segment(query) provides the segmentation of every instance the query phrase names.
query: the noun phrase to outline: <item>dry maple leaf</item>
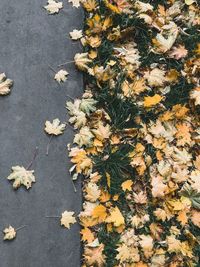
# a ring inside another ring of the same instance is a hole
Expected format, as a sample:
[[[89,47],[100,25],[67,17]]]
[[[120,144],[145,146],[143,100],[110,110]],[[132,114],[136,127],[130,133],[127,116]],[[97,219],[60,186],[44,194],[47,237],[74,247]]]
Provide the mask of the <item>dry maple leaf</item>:
[[[168,247],[168,251],[171,253],[172,252],[179,252],[181,249],[181,241],[177,239],[177,237],[173,235],[169,236],[168,236],[166,240],[167,240]]]
[[[28,189],[31,188],[33,182],[35,182],[35,176],[33,175],[34,171],[35,170],[27,170],[23,167],[18,166],[14,166],[13,168],[12,166],[12,173],[6,178],[9,180],[14,180],[13,187],[15,189],[19,188],[22,184],[23,185]]]
[[[88,69],[88,68],[87,64],[92,62],[92,60],[88,58],[88,54],[87,52],[85,53],[77,53],[74,58],[75,64],[78,68],[79,69],[83,71]]]
[[[183,150],[179,150],[178,148],[174,147],[174,152],[172,156],[174,160],[182,164],[189,164],[190,161],[192,157],[186,150],[184,147]]]
[[[191,142],[190,125],[185,123],[180,124],[180,123],[176,125],[177,131],[176,135],[175,135],[177,139],[177,145],[179,146],[183,146],[187,144],[190,144]]]
[[[143,204],[147,203],[147,196],[145,192],[141,191],[142,192],[137,193],[139,194],[133,193],[135,203],[139,204]]]
[[[193,210],[191,215],[191,219],[192,223],[200,228],[200,212],[199,212],[195,210]]]
[[[190,95],[190,98],[195,100],[194,104],[195,102],[195,105],[200,105],[200,87],[198,87],[193,90],[192,91]]]
[[[97,129],[93,129],[92,131],[95,135],[98,140],[103,141],[104,139],[108,139],[110,137],[111,133],[110,129],[110,125],[108,124],[104,126],[102,121],[100,121],[98,125],[98,128]]]
[[[91,132],[89,127],[85,126],[80,129],[79,133],[76,134],[74,138],[73,143],[75,143],[79,145],[79,147],[82,147],[83,145],[91,147],[92,143],[92,140],[94,136]]]
[[[13,84],[13,81],[9,79],[7,79],[5,73],[1,73],[0,76],[0,96],[6,95],[10,93],[10,88]]]
[[[80,7],[80,0],[68,0],[69,3],[72,3],[72,6],[77,8]]]
[[[93,217],[98,219],[99,223],[103,222],[106,218],[107,217],[107,213],[106,208],[102,205],[101,204],[97,206],[93,209],[92,216]]]
[[[144,77],[148,82],[150,86],[162,86],[166,79],[165,78],[165,71],[162,70],[158,68],[154,68],[153,70],[146,72],[145,73]]]
[[[152,96],[148,96],[144,98],[144,107],[148,107],[146,108],[152,107],[158,104],[162,99],[162,97],[160,95],[156,94],[155,95],[151,97]]]
[[[12,226],[8,226],[10,227],[4,229],[3,231],[4,235],[4,240],[13,240],[16,236],[16,231]]]
[[[86,192],[85,199],[92,202],[98,201],[96,200],[100,197],[101,191],[99,189],[99,187],[94,183],[90,182],[86,185],[85,192],[85,194]]]
[[[67,80],[67,76],[69,73],[65,70],[62,69],[56,73],[54,77],[55,80],[60,83],[63,82],[65,82]]]
[[[80,30],[74,29],[73,31],[69,33],[70,36],[72,40],[77,40],[83,37],[83,35],[82,30]]]
[[[107,217],[106,222],[111,223],[113,223],[115,227],[118,227],[125,224],[125,221],[123,216],[118,207],[117,206],[115,207],[110,209],[110,215]]]
[[[62,2],[58,2],[53,0],[48,0],[48,4],[45,6],[44,7],[49,13],[50,14],[54,14],[59,12],[59,10],[63,8],[63,4]]]
[[[101,267],[105,266],[105,257],[103,253],[104,247],[103,243],[102,245],[101,243],[98,247],[92,248],[86,247],[84,251],[84,258],[87,264],[87,266],[94,266]]]
[[[132,189],[133,181],[131,180],[128,180],[124,181],[121,185],[123,191],[127,191],[125,190],[131,191]]]
[[[93,242],[95,238],[94,239],[94,235],[93,233],[88,227],[84,227],[81,231],[80,234],[81,232],[82,237],[82,241],[87,241],[89,243]]]
[[[76,223],[76,220],[74,216],[73,218],[74,212],[70,211],[64,211],[62,214],[60,222],[61,224],[62,225],[67,228],[70,229],[70,224],[72,224]]]
[[[57,135],[55,136],[63,134],[63,132],[66,126],[65,124],[60,124],[60,120],[57,118],[55,119],[54,119],[52,123],[50,121],[46,121],[45,124],[45,129],[44,129],[47,134],[52,135]]]
[[[187,56],[188,52],[188,50],[184,48],[186,47],[182,45],[177,46],[179,47],[173,47],[173,48],[169,55],[171,56],[169,57],[172,57],[178,60],[186,56]]]

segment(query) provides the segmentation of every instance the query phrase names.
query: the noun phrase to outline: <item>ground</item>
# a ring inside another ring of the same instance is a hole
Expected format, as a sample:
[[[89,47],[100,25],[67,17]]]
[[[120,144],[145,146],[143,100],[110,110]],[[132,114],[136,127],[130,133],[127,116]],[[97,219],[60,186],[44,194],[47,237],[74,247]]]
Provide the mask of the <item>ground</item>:
[[[80,241],[78,225],[73,225],[70,231],[59,226],[59,219],[53,218],[48,218],[44,216],[58,216],[65,210],[76,210],[76,215],[81,208],[81,198],[80,181],[76,184],[78,192],[74,193],[68,170],[70,165],[67,155],[66,144],[72,141],[73,133],[71,128],[67,127],[65,134],[52,140],[48,156],[44,155],[49,138],[43,131],[45,119],[51,120],[58,117],[62,122],[67,120],[65,105],[68,95],[75,97],[81,95],[82,87],[82,77],[76,70],[73,64],[65,66],[70,74],[67,82],[60,86],[53,79],[54,74],[50,66],[59,71],[58,65],[68,60],[72,60],[75,53],[80,50],[79,44],[71,41],[68,34],[72,29],[81,27],[82,10],[71,7],[65,0],[64,8],[59,15],[49,16],[42,6],[46,4],[45,1],[22,0],[18,1],[12,0],[1,0],[0,7],[0,23],[1,27],[0,36],[0,72],[5,72],[9,78],[15,80],[12,92],[9,96],[0,98],[0,178],[0,230],[10,224],[16,228],[24,225],[28,226],[18,231],[16,240],[3,242],[3,234],[1,235],[0,248],[0,257],[1,267],[40,267],[44,266],[53,267],[80,267]],[[39,148],[39,153],[32,167],[35,171],[37,181],[29,191],[21,188],[14,192],[11,184],[6,179],[11,170],[11,166],[22,165],[26,167],[31,160],[36,146]]]

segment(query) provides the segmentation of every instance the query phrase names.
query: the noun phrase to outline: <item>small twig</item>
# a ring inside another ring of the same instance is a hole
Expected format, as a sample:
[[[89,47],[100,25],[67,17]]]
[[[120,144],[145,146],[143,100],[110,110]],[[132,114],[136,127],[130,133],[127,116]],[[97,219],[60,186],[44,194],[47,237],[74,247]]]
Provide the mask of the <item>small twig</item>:
[[[18,231],[24,228],[25,227],[27,227],[27,225],[23,225],[23,226],[16,228],[15,231]]]
[[[48,66],[54,73],[58,73],[57,72],[54,68],[49,65]]]
[[[74,182],[71,178],[72,185],[74,189],[75,194],[77,191],[76,187],[75,186]]]
[[[50,142],[51,143],[53,135],[51,135],[49,139],[49,141],[47,145],[46,152],[47,157],[49,153]]]
[[[35,160],[38,153],[38,147],[36,147],[34,152],[33,157],[31,161],[27,167],[26,169],[29,170],[34,162],[34,160]]]
[[[58,67],[60,67],[64,65],[70,64],[76,62],[74,60],[72,61],[65,62],[63,63],[58,65]]]

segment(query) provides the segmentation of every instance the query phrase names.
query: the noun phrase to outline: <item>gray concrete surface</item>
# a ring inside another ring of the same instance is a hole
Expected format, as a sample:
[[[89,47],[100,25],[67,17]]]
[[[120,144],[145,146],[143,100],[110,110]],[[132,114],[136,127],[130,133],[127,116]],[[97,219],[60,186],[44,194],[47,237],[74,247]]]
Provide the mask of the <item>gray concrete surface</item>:
[[[0,231],[10,224],[15,227],[27,224],[27,228],[18,231],[16,240],[9,242],[3,242],[3,234],[0,232],[0,267],[80,267],[80,248],[79,225],[73,225],[70,231],[59,226],[59,219],[53,218],[45,218],[46,215],[59,215],[65,210],[76,210],[76,215],[81,208],[81,199],[80,180],[76,185],[79,193],[74,193],[68,172],[70,163],[67,157],[66,146],[72,139],[73,133],[71,128],[67,128],[65,134],[53,140],[50,147],[49,156],[45,156],[46,145],[49,139],[42,130],[46,119],[52,120],[57,117],[66,122],[66,115],[65,102],[68,94],[74,97],[80,96],[83,87],[81,74],[76,71],[73,64],[65,67],[70,74],[68,81],[60,87],[53,79],[54,74],[48,66],[49,65],[58,70],[57,65],[73,58],[74,54],[80,50],[80,45],[71,41],[67,33],[75,28],[81,28],[83,15],[81,10],[74,8],[64,0],[64,10],[57,15],[50,16],[42,7],[47,1],[27,0],[0,0],[0,72],[6,72],[7,76],[15,81],[11,95],[0,98]],[[39,146],[39,153],[32,167],[35,171],[37,181],[29,191],[21,188],[14,192],[11,184],[6,179],[10,172],[11,166],[16,165],[27,166],[31,159],[36,146]]]

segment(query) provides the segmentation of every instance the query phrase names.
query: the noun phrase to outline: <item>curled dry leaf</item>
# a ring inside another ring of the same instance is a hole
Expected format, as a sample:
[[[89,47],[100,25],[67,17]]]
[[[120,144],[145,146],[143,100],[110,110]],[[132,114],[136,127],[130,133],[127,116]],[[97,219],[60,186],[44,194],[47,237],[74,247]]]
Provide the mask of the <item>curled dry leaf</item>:
[[[0,76],[0,94],[1,96],[6,95],[10,93],[10,88],[13,84],[13,81],[9,79],[7,79],[5,73],[1,73]]]
[[[83,35],[82,30],[80,30],[74,29],[73,31],[69,33],[70,36],[72,40],[77,40],[83,37]]]
[[[50,13],[48,14],[54,14],[59,12],[61,8],[62,9],[63,8],[63,4],[62,2],[58,2],[53,0],[48,0],[48,2],[46,6],[43,7]]]
[[[76,220],[74,216],[73,218],[74,212],[70,211],[64,211],[62,214],[60,222],[61,224],[62,225],[67,228],[70,229],[70,224],[72,224],[76,223]]]
[[[78,69],[83,70],[88,69],[88,68],[87,64],[91,62],[92,62],[92,60],[88,58],[88,54],[87,52],[85,53],[77,53],[74,58],[75,64],[76,65]]]
[[[47,134],[51,135],[55,135],[57,136],[63,134],[63,132],[66,126],[66,125],[59,122],[61,121],[57,118],[55,119],[54,119],[52,123],[50,121],[46,121],[45,124],[45,129],[44,129]]]
[[[4,236],[4,238],[2,239],[7,240],[13,240],[16,236],[16,230],[11,226],[8,227],[3,230]]]
[[[13,187],[14,189],[18,189],[21,185],[23,185],[28,189],[32,187],[32,183],[35,182],[34,170],[27,170],[23,167],[18,166],[14,166],[13,168],[12,166],[12,173],[6,178],[9,180],[14,180]]]

